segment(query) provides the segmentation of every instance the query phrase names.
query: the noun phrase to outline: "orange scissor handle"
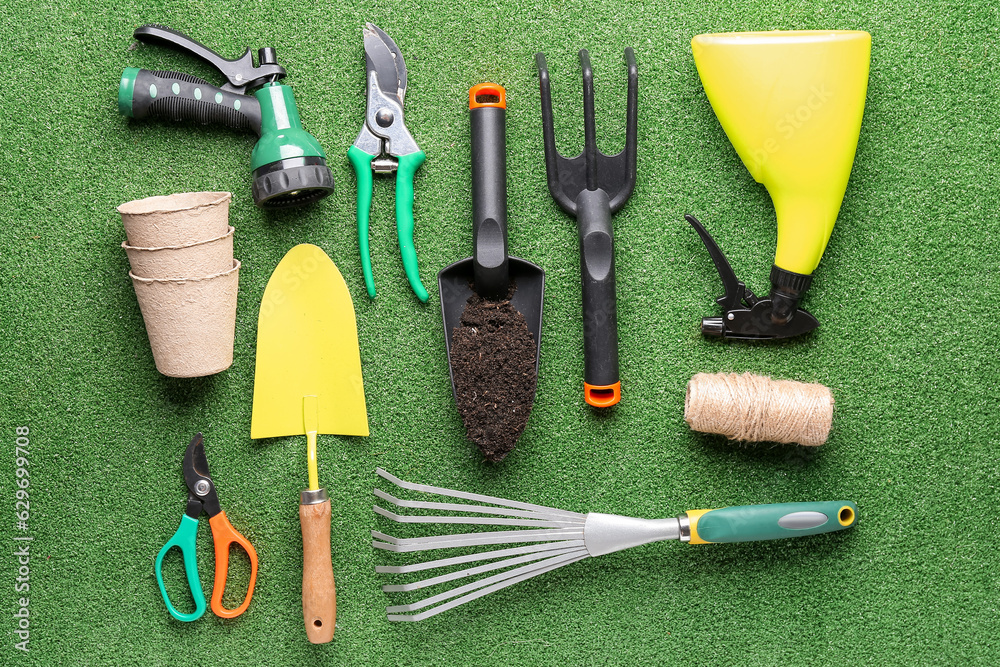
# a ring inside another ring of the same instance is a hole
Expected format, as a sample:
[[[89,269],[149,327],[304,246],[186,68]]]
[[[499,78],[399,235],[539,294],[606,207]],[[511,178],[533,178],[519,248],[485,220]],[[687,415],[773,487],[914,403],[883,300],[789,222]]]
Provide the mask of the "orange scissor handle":
[[[218,616],[224,618],[233,618],[238,616],[246,610],[252,597],[258,569],[258,561],[256,552],[250,542],[231,525],[224,511],[210,518],[210,522],[215,548],[215,577],[211,602],[211,609]],[[235,609],[228,609],[223,606],[222,599],[225,590],[228,573],[230,547],[234,542],[242,547],[250,558],[251,566],[251,572],[246,595],[241,605]]]

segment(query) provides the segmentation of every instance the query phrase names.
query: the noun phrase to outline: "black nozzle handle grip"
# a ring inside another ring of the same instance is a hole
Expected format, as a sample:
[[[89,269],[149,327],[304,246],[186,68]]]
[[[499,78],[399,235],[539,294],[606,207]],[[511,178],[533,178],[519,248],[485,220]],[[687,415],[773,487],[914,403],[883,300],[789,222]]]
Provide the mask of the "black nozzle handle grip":
[[[475,101],[475,94],[470,94],[470,105],[473,213],[473,270],[475,291],[484,298],[498,300],[506,297],[509,287],[508,239],[507,234],[505,107],[496,103],[480,104]],[[481,92],[488,83],[473,88]]]
[[[214,86],[196,77],[181,72],[153,71],[131,68],[123,74],[119,92],[119,108],[124,115],[138,119],[150,117],[179,121],[186,120],[206,124],[217,124],[240,130],[250,130],[259,135],[261,131],[261,105],[255,97],[233,93]]]
[[[584,326],[585,401],[596,407],[609,407],[620,401],[620,390],[614,245],[610,201],[604,189],[582,191],[576,199],[581,258],[582,298]]]

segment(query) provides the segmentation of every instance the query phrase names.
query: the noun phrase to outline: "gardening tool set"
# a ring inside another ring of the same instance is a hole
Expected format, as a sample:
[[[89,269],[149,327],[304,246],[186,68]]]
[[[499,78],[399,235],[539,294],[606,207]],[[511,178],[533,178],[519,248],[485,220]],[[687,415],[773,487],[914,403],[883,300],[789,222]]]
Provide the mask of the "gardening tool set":
[[[805,335],[820,323],[800,305],[835,224],[853,163],[866,96],[871,36],[861,31],[701,34],[691,41],[694,60],[708,100],[746,168],[770,192],[777,216],[777,244],[768,298],[760,298],[737,277],[715,239],[694,215],[685,216],[706,247],[724,287],[722,315],[701,320],[704,335],[758,341]],[[378,499],[414,514],[373,507],[378,516],[398,523],[502,527],[498,530],[398,538],[374,529],[372,547],[388,552],[449,551],[442,559],[376,567],[389,576],[439,569],[441,575],[382,587],[389,594],[433,588],[439,591],[419,601],[386,608],[390,621],[419,621],[578,560],[665,540],[702,544],[767,540],[831,533],[856,525],[858,510],[851,501],[798,502],[689,511],[676,518],[649,519],[565,510],[403,481],[378,467],[377,476],[407,492],[441,497],[436,500],[398,498],[376,487]],[[303,549],[302,608],[306,637],[315,644],[332,640],[336,623],[330,495],[318,482],[318,434],[370,435],[356,319],[348,283],[323,248],[302,243],[288,250],[271,275],[259,304],[250,438],[267,439],[306,435],[307,486],[298,497]],[[546,273],[538,265],[509,254],[506,155],[507,90],[494,82],[469,89],[472,208],[472,255],[441,269],[437,276],[453,397],[469,435],[490,462],[507,457],[526,426],[537,389]],[[120,207],[132,277],[158,370],[167,375],[193,377],[219,372],[232,365],[238,262],[233,257],[233,229],[228,222],[229,193],[186,193],[129,202]],[[127,68],[121,77],[118,109],[127,117],[195,121],[254,131],[259,137],[251,158],[253,201],[266,209],[312,204],[333,193],[333,175],[318,140],[302,128],[295,99],[271,47],[229,61],[189,37],[163,26],[146,25],[133,34],[141,42],[172,47],[208,62],[227,79],[220,88],[185,73]],[[612,216],[626,205],[637,185],[638,69],[634,52],[626,47],[625,146],[616,156],[597,149],[593,72],[587,50],[578,51],[583,79],[584,148],[578,156],[567,159],[556,148],[548,65],[542,52],[537,55],[546,182],[552,198],[577,224],[581,268],[584,402],[612,417],[622,395],[618,340],[618,291]],[[368,22],[361,31],[366,65],[366,110],[360,133],[346,152],[357,179],[357,228],[363,280],[369,298],[377,296],[369,251],[369,224],[375,174],[396,174],[395,215],[403,272],[420,303],[431,299],[420,278],[414,239],[414,177],[426,158],[403,121],[407,71],[401,50],[385,31]],[[155,557],[154,571],[167,611],[178,621],[194,621],[207,607],[197,572],[195,537],[201,511],[209,513],[217,556],[211,608],[220,617],[233,618],[248,610],[256,583],[257,555],[252,544],[232,527],[221,509],[200,433],[190,443],[182,461],[189,502],[180,526]],[[172,603],[162,576],[164,556],[175,546],[181,553],[195,611],[182,613]],[[233,543],[245,549],[251,564],[247,594],[235,610],[222,605]],[[738,430],[703,425],[711,433],[763,434],[749,412]],[[834,399],[826,389],[826,419],[821,441],[825,441]],[[697,403],[707,411],[718,404],[715,396]],[[730,234],[712,221],[715,236]],[[803,441],[794,433],[782,442]]]

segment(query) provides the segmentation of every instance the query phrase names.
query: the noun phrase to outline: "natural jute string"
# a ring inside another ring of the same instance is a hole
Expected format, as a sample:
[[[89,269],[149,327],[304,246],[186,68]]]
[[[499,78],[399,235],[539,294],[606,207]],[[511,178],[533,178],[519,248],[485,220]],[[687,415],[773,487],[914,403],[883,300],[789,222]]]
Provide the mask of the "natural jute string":
[[[685,403],[685,419],[692,429],[701,432],[725,435],[731,439],[743,441],[793,443],[817,447],[826,441],[831,427],[834,401],[830,390],[821,384],[772,379],[750,374],[710,374],[700,373],[693,376],[688,385]]]

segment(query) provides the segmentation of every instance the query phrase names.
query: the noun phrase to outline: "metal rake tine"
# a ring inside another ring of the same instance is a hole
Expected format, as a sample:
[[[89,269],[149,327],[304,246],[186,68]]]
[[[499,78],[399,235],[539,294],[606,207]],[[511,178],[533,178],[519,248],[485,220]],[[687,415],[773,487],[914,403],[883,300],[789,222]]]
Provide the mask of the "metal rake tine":
[[[558,528],[578,526],[583,526],[583,521],[561,521],[537,519],[495,518],[472,516],[424,515],[402,515],[394,513],[374,504],[373,510],[381,516],[400,523],[466,524],[479,525],[515,526],[547,528]]]
[[[386,610],[390,620],[420,620],[455,607],[493,592],[587,557],[589,553],[584,548],[577,551],[552,557],[541,562],[528,564],[445,592],[408,605],[388,606]],[[411,616],[394,617],[397,613],[416,611],[459,596],[463,596],[451,602],[436,607],[428,612]]]
[[[577,551],[579,547],[564,547],[563,549],[546,552],[528,554],[505,559],[497,562],[477,566],[460,570],[446,574],[405,584],[391,585],[383,585],[382,590],[387,593],[396,592],[408,592],[492,571],[506,568]]]
[[[381,499],[399,507],[410,509],[421,509],[451,511],[460,511],[484,514],[504,515],[517,517],[554,520],[558,517],[566,517],[566,512],[555,511],[550,513],[531,510],[519,510],[508,508],[492,507],[459,503],[445,503],[426,501],[412,501],[399,499],[381,490],[376,488],[373,493]]]
[[[518,509],[551,513],[574,517],[585,520],[587,515],[569,511],[527,503],[519,502],[506,499],[427,485],[406,482],[392,475],[380,467],[376,469],[378,475],[404,489],[436,495],[451,497]]]
[[[373,541],[373,547],[401,553],[459,547],[479,546],[573,539],[583,540],[583,528],[578,530],[558,529],[551,530],[543,529],[516,531],[496,531],[438,536],[410,538],[397,538],[372,530],[372,536],[384,542]]]
[[[375,566],[376,573],[397,574],[405,574],[427,570],[485,560],[489,560],[530,553],[537,553],[565,549],[571,547],[582,547],[585,543],[581,540],[567,540],[519,547],[508,548],[453,557],[400,566]]]

